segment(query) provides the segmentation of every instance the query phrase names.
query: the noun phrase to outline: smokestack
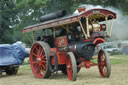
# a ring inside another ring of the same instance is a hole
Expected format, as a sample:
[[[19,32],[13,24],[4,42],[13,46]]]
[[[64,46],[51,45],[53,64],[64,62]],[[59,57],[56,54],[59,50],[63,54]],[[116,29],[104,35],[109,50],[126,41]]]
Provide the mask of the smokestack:
[[[40,17],[40,22],[42,22],[54,19],[62,17],[66,15],[66,13],[67,15],[66,10],[63,10],[56,12],[45,15]]]

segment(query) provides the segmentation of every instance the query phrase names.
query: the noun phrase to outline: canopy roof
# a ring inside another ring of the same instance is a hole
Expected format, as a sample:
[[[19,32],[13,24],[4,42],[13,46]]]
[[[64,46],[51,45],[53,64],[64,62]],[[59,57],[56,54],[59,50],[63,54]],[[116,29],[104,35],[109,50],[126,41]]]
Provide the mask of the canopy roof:
[[[66,24],[69,24],[74,22],[78,22],[81,18],[82,17],[88,17],[88,19],[95,19],[99,21],[104,21],[106,16],[108,17],[108,21],[109,20],[113,18],[115,19],[116,18],[116,14],[114,12],[104,9],[93,9],[85,11],[84,11],[77,14],[71,15],[72,16],[68,16],[61,18],[52,20],[46,21],[42,23],[37,24],[26,27],[22,29],[22,32],[28,32],[44,29],[49,28],[53,27],[52,28]]]

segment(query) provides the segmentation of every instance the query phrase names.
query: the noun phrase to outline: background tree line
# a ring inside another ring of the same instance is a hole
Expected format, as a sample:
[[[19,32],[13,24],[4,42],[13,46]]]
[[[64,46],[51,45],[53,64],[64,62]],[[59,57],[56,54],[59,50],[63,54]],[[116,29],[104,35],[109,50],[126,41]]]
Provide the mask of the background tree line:
[[[27,26],[34,24],[39,23],[39,20],[40,16],[53,12],[64,9],[67,10],[68,14],[72,14],[77,8],[79,5],[84,4],[100,5],[104,7],[109,6],[111,6],[117,8],[122,11],[124,15],[128,15],[128,0],[0,0],[0,44],[11,43],[9,44],[16,42],[16,41],[21,40],[27,43],[30,43],[27,38],[23,36],[25,34],[21,33],[21,29]],[[28,36],[31,36],[29,32]]]

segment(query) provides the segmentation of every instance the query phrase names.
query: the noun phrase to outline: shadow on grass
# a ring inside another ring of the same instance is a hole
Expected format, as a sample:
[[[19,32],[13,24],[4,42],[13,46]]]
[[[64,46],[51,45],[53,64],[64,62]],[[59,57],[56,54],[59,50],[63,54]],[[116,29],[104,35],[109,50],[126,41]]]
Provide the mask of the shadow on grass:
[[[2,75],[0,78],[4,78],[9,77],[7,78],[11,77],[22,76],[27,74],[20,73],[13,75],[7,75],[4,71]]]
[[[66,78],[64,79],[68,79],[68,76],[61,73],[55,74],[57,73],[53,73],[49,78],[49,79],[53,79],[60,80]]]

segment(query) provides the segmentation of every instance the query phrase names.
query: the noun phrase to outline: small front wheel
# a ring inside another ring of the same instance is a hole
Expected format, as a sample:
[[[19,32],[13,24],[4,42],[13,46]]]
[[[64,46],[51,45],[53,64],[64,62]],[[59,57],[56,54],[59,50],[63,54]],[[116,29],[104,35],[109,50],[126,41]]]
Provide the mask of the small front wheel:
[[[99,51],[98,56],[98,63],[99,71],[102,77],[105,78],[109,78],[111,73],[111,67],[110,60],[108,54],[105,50],[104,51],[103,49]]]
[[[67,69],[67,73],[69,80],[71,80],[75,81],[77,77],[77,69],[76,60],[74,54],[71,52],[66,53],[68,54],[67,59],[67,64],[66,62]]]

